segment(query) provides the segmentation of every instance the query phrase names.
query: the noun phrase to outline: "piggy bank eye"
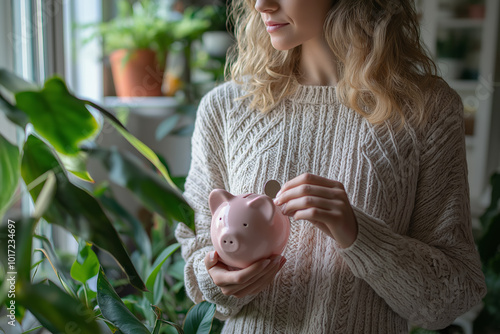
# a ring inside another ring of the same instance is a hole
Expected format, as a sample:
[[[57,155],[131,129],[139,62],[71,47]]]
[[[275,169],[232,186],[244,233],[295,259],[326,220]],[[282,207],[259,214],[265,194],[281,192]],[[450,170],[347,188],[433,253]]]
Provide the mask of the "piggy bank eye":
[[[243,226],[246,227],[249,225],[246,223],[244,223]]]

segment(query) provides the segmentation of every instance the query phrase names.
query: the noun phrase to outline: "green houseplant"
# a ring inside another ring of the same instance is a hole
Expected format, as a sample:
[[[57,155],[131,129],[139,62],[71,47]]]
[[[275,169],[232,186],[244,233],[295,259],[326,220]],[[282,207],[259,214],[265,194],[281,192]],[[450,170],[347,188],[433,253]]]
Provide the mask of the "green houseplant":
[[[0,109],[23,135],[24,140],[15,145],[0,135],[0,179],[2,186],[0,197],[0,245],[0,315],[9,321],[6,326],[18,326],[29,313],[41,323],[37,328],[22,328],[23,332],[43,327],[52,332],[68,332],[77,330],[81,333],[216,333],[214,318],[215,306],[208,303],[201,303],[188,310],[192,304],[185,297],[182,278],[183,263],[172,233],[176,221],[182,221],[193,228],[193,211],[181,195],[182,182],[170,178],[167,167],[155,153],[130,133],[113,115],[97,104],[77,98],[68,91],[63,81],[57,77],[47,80],[43,88],[35,86],[0,68]],[[131,192],[139,202],[155,216],[155,226],[148,231],[135,216],[115,200],[109,184],[114,184]],[[41,224],[58,225],[71,233],[79,244],[77,254],[62,254],[49,237],[38,229]],[[99,146],[97,138],[105,121],[111,124],[136,150],[136,154]],[[7,216],[8,210],[23,194],[33,200],[34,210],[15,216]],[[106,181],[95,184],[86,166],[87,160],[100,161],[108,173]]]
[[[102,39],[105,54],[109,55],[116,89],[118,96],[162,96],[162,85],[167,57],[172,43],[185,40],[190,41],[197,38],[211,25],[207,20],[175,15],[154,0],[137,0],[132,4],[126,0],[118,0],[118,15],[112,20],[98,24],[85,25],[85,28],[91,28],[95,31],[86,41],[96,38]]]
[[[500,241],[499,237],[500,233],[500,173],[495,173],[490,177],[491,191],[491,200],[489,206],[480,218],[482,232],[477,241],[478,248],[483,266],[483,270],[486,280],[488,293],[483,300],[484,307],[474,323],[474,328],[476,333],[496,334],[500,333]]]
[[[114,19],[98,24],[87,25],[84,27],[94,29],[93,33],[88,40],[98,37],[102,39],[105,54],[109,55],[116,89],[118,96],[158,96],[162,95],[161,89],[167,54],[170,46],[174,40],[174,29],[175,21],[169,18],[167,12],[161,10],[156,2],[151,0],[135,1],[133,5],[127,0],[119,0],[118,5],[118,14]]]

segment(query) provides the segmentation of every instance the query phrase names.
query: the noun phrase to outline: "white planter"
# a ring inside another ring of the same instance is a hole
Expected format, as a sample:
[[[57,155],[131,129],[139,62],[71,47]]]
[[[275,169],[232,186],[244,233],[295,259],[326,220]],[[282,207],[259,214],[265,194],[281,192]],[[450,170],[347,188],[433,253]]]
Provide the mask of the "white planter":
[[[234,40],[228,32],[224,31],[209,31],[204,33],[202,37],[202,41],[204,50],[211,56],[216,57],[224,57],[226,54],[229,47],[233,44]]]
[[[464,68],[464,60],[460,59],[450,58],[439,58],[437,61],[438,68],[440,72],[442,77],[446,80],[455,80],[459,79],[462,75]]]

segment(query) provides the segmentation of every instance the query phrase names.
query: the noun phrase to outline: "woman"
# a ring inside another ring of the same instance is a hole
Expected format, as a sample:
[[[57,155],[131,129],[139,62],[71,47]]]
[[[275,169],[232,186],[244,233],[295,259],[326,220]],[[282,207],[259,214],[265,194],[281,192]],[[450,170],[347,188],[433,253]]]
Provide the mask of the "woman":
[[[201,102],[192,141],[192,160],[184,195],[195,211],[196,234],[180,223],[176,233],[186,260],[185,281],[188,294],[196,303],[205,300],[217,304],[217,316],[226,320],[223,333],[406,333],[410,323],[431,329],[443,328],[480,301],[485,293],[485,285],[471,231],[463,123],[463,108],[459,96],[435,74],[435,67],[421,45],[413,0],[232,0],[237,43],[231,64],[232,80],[211,91]],[[291,219],[291,236],[283,255],[259,261],[242,270],[229,271],[214,252],[210,239],[210,213],[207,196],[214,188],[223,188],[234,194],[261,193],[263,184],[270,179],[278,180],[283,186],[276,202]]]

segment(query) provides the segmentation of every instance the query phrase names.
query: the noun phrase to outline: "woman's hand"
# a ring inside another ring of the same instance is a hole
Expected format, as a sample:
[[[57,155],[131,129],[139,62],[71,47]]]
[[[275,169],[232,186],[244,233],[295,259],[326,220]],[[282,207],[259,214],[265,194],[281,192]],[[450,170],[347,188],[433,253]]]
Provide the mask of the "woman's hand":
[[[274,201],[276,205],[282,206],[282,211],[285,215],[292,216],[295,220],[304,219],[309,221],[326,234],[336,240],[342,248],[347,248],[357,239],[357,222],[343,185],[339,182],[315,175],[306,173],[291,180],[284,184]]]
[[[240,298],[250,295],[256,294],[265,289],[273,280],[278,271],[280,270],[286,261],[286,259],[280,255],[276,255],[268,259],[264,259],[256,262],[244,269],[230,270],[227,265],[221,262],[216,251],[207,253],[205,260],[205,264],[208,272],[215,284],[220,287],[223,294],[228,296],[231,295]]]

